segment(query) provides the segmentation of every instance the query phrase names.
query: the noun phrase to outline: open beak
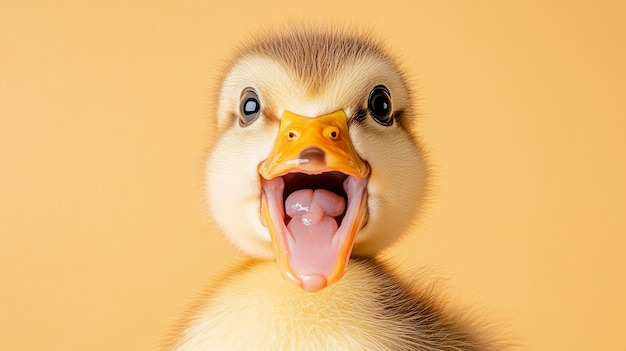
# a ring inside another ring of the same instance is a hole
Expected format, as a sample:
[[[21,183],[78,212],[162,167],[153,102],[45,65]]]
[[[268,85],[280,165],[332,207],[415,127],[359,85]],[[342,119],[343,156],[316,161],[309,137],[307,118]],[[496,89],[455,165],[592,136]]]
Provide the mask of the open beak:
[[[358,156],[351,142],[345,113],[340,110],[330,114],[314,118],[302,117],[287,111],[282,116],[280,128],[272,151],[259,168],[262,186],[261,212],[264,223],[268,227],[276,252],[281,273],[285,279],[306,291],[318,291],[339,280],[344,274],[357,233],[367,220],[367,183],[370,170],[367,164]]]

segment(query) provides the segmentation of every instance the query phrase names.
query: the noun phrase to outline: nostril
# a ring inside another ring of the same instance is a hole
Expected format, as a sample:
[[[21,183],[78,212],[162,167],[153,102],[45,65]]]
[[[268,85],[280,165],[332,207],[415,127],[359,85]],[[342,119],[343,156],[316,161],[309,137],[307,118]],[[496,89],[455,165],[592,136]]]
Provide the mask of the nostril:
[[[303,160],[307,160],[306,163],[312,165],[325,166],[325,155],[324,151],[316,147],[310,147],[300,152],[299,158]]]
[[[292,130],[287,133],[288,140],[293,141],[297,140],[299,137],[299,133],[296,133],[298,132]]]
[[[339,130],[337,127],[331,126],[329,126],[324,129],[324,135],[330,139],[335,141],[339,140],[340,136]]]

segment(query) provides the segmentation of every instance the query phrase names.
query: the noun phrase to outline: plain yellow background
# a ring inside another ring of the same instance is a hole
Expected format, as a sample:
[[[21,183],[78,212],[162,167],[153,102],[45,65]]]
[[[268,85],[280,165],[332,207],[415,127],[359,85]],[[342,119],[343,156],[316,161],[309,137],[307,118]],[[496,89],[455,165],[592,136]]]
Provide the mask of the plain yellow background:
[[[460,306],[468,306],[530,350],[624,350],[626,325],[626,84],[626,2],[458,1],[324,1],[275,3],[242,0],[214,3],[207,1],[3,1],[0,8],[0,350],[153,350],[211,278],[241,258],[211,227],[203,202],[203,163],[211,136],[212,94],[220,68],[242,38],[260,28],[290,21],[318,22],[325,20],[373,27],[404,62],[419,91],[421,118],[419,129],[430,152],[436,174],[434,197],[419,228],[387,253],[403,271],[423,265],[444,281],[445,290]]]

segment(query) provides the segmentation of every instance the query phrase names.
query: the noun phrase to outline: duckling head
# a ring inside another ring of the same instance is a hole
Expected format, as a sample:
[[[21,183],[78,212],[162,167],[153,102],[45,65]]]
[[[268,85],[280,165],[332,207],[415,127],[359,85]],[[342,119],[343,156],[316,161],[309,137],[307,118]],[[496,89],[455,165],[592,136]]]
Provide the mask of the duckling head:
[[[367,35],[345,31],[336,32],[310,29],[291,30],[282,33],[265,34],[242,47],[226,70],[221,82],[216,117],[216,138],[207,166],[207,188],[210,212],[226,235],[236,246],[253,257],[276,258],[282,277],[305,291],[319,291],[343,277],[350,255],[372,256],[395,241],[405,233],[418,214],[424,197],[426,175],[423,154],[414,132],[409,128],[416,116],[407,79],[384,48]]]

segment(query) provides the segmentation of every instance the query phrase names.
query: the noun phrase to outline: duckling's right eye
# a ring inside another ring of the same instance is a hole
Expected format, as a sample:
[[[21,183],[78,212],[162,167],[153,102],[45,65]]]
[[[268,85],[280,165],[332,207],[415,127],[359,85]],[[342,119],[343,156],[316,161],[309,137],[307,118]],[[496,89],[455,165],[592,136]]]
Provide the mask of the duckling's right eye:
[[[258,96],[256,92],[251,88],[246,88],[242,93],[240,103],[240,107],[239,122],[241,126],[247,126],[254,122],[258,117],[260,113],[260,104]]]

